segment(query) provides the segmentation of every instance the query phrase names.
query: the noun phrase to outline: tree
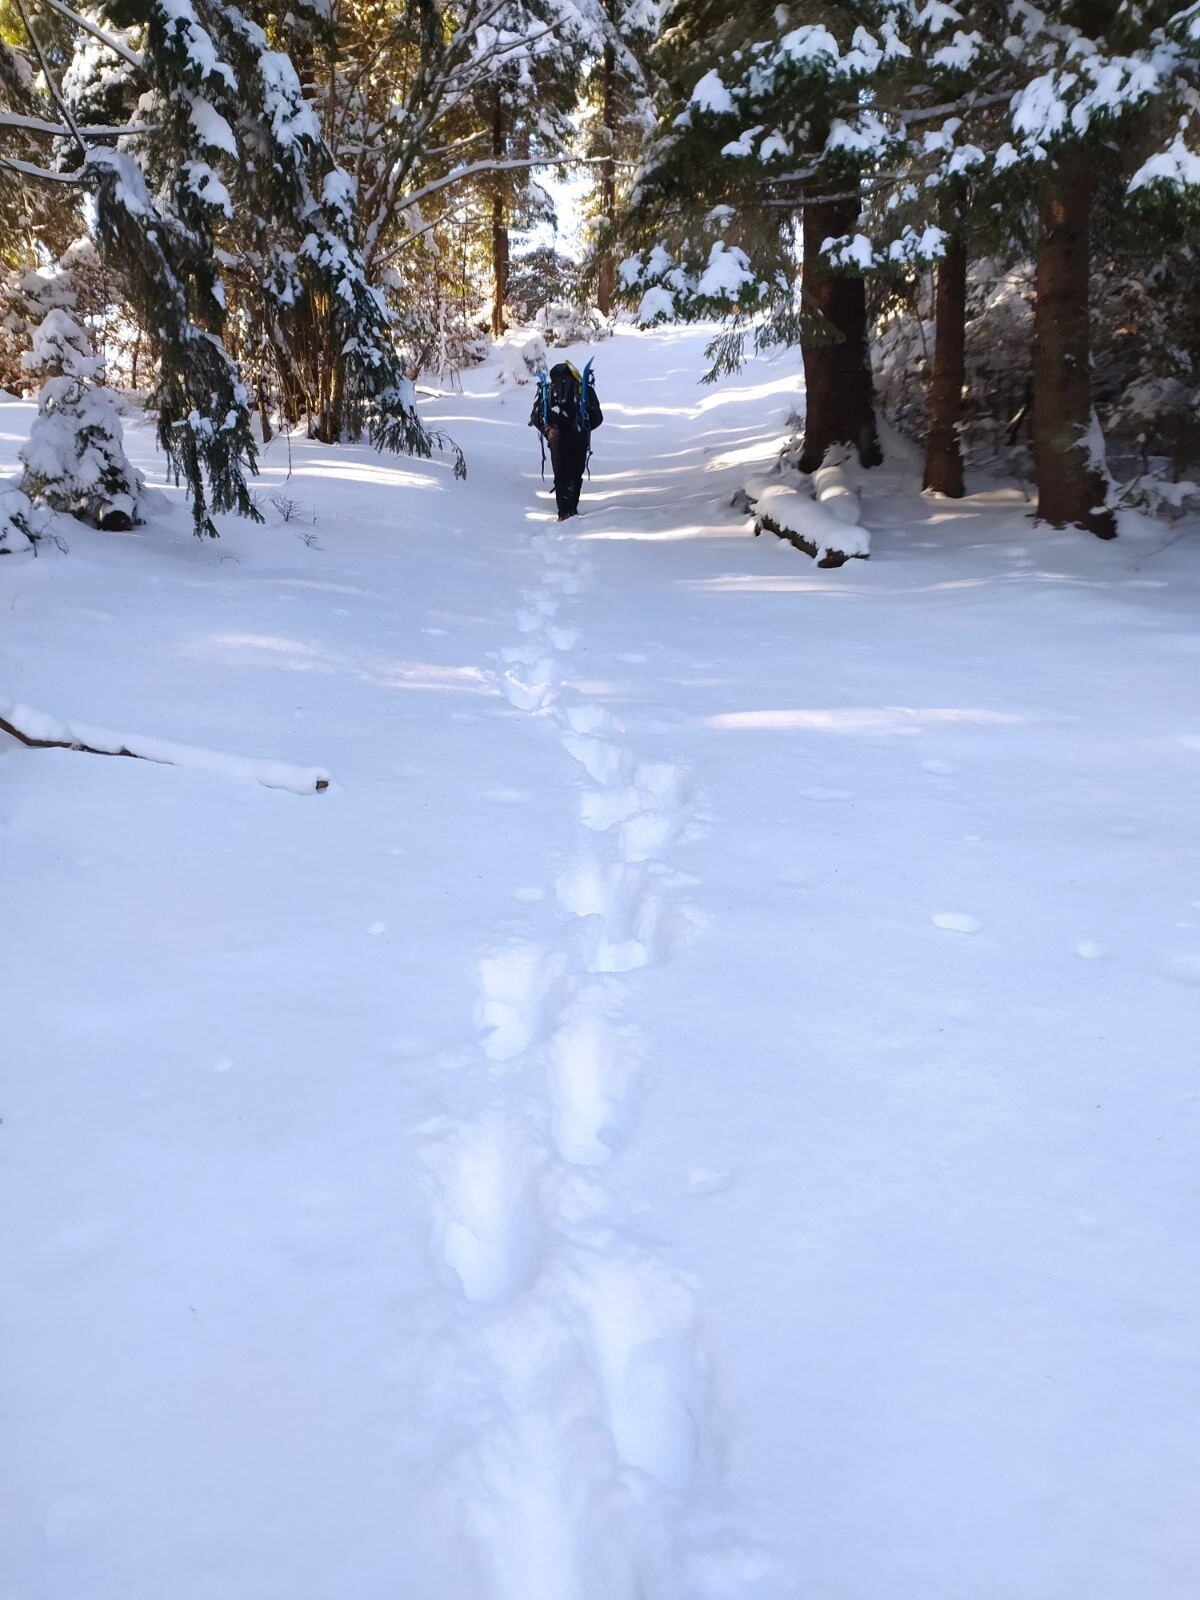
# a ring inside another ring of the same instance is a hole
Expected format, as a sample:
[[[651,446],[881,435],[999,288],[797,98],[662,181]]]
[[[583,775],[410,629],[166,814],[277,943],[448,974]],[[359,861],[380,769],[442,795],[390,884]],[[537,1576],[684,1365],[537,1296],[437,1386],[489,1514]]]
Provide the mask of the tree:
[[[30,329],[30,347],[24,359],[25,370],[40,380],[37,416],[21,455],[25,467],[20,487],[31,503],[69,514],[99,527],[128,529],[140,520],[145,481],[125,456],[117,398],[103,383],[103,363],[77,316],[70,267],[52,273],[29,273],[21,285]]]
[[[717,348],[715,371],[739,359],[749,325],[758,344],[801,343],[808,395],[801,464],[813,469],[830,448],[849,443],[866,466],[880,460],[869,365],[866,299],[861,272],[852,255],[835,260],[826,245],[856,232],[864,174],[886,154],[879,138],[854,141],[844,109],[875,97],[905,52],[894,3],[847,3],[824,8],[821,22],[800,21],[785,7],[755,6],[732,13],[701,0],[678,0],[666,16],[658,63],[668,87],[655,134],[633,187],[621,232],[635,250],[621,267],[622,290],[645,320],[718,315],[731,319],[730,334]]]
[[[589,209],[595,230],[590,275],[594,279],[597,305],[605,317],[611,313],[617,288],[613,242],[617,225],[621,170],[634,162],[655,122],[648,56],[660,28],[662,0],[602,0],[599,52],[584,88],[584,149],[597,163],[597,178]]]

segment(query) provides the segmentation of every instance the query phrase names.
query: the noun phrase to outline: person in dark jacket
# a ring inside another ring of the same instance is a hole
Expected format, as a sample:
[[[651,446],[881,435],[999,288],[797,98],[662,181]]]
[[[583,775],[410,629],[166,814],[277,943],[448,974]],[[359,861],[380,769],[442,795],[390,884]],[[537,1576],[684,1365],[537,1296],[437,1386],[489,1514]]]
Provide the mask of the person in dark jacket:
[[[576,515],[590,449],[591,433],[603,423],[603,416],[594,387],[589,383],[581,409],[582,382],[580,374],[570,362],[561,362],[551,368],[545,385],[540,385],[528,423],[541,433],[550,451],[559,522]]]

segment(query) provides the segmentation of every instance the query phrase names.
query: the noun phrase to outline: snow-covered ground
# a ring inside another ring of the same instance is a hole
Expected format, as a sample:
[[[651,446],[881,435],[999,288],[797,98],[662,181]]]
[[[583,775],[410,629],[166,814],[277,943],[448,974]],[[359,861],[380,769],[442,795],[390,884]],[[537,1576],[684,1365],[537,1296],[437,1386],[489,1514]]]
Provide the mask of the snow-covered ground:
[[[528,396],[481,369],[426,408],[469,452],[465,486],[439,466],[278,439],[264,457],[264,495],[283,489],[299,513],[198,543],[182,510],[128,536],[63,527],[70,551],[0,562],[0,693],[54,718],[198,748],[190,767],[18,747],[0,752],[2,1339],[1,1600],[1000,1600],[1192,1600],[1200,1582],[1200,1161],[1200,537],[1139,524],[1114,545],[1033,527],[1015,487],[952,504],[920,499],[904,466],[870,474],[862,493],[873,558],[826,572],[729,509],[731,491],[780,441],[799,381],[794,355],[702,390],[702,333],[621,334],[595,351],[605,415],[583,519],[560,531],[539,478]],[[324,794],[267,787],[212,751],[333,774]],[[28,406],[0,410],[5,471],[28,427]],[[148,433],[130,451],[157,478]]]

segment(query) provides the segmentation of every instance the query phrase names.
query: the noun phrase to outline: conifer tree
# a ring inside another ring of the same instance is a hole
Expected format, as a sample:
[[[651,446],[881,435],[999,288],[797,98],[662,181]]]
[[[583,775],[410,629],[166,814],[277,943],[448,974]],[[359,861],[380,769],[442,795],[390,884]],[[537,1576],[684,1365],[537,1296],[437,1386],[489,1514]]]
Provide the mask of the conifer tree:
[[[808,395],[802,466],[814,469],[832,446],[851,444],[867,466],[880,460],[869,364],[865,289],[855,261],[831,261],[824,242],[852,233],[857,225],[864,172],[882,158],[878,146],[850,139],[844,108],[877,94],[906,51],[900,35],[901,7],[886,0],[822,7],[816,22],[809,6],[757,6],[736,11],[695,0],[678,0],[667,13],[659,59],[670,90],[633,191],[622,232],[639,249],[622,264],[622,287],[646,321],[665,316],[732,318],[732,331],[716,351],[717,368],[738,359],[749,320],[759,343],[801,342]]]
[[[30,272],[21,284],[32,346],[23,359],[26,371],[40,381],[37,416],[21,453],[24,468],[20,489],[33,502],[104,528],[128,529],[140,520],[145,481],[125,456],[117,398],[103,383],[103,362],[77,316],[70,267],[51,274]]]
[[[595,282],[597,306],[605,316],[611,314],[616,290],[616,265],[613,248],[621,189],[620,171],[635,161],[654,123],[653,89],[648,57],[660,27],[661,0],[601,0],[601,28],[598,54],[585,84],[584,115],[584,150],[597,161],[596,180],[589,209],[593,224],[591,274]]]

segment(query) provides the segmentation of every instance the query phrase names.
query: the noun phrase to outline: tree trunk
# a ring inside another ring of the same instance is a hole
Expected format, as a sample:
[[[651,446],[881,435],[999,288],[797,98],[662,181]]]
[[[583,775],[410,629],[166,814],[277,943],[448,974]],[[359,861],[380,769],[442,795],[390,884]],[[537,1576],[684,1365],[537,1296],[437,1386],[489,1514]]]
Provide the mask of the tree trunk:
[[[855,447],[863,467],[878,465],[882,459],[875,420],[873,386],[869,355],[865,284],[862,278],[834,272],[819,248],[825,239],[855,232],[859,214],[859,202],[853,200],[804,206],[802,292],[807,311],[818,311],[832,328],[801,337],[806,393],[804,442],[799,467],[808,473],[820,466],[829,447],[846,444]]]
[[[615,148],[616,142],[615,49],[610,40],[605,46],[602,69],[602,123],[605,157],[600,167],[601,222],[605,239],[610,238],[616,215],[616,187]],[[607,244],[598,255],[597,306],[606,317],[611,313],[615,287],[615,261]]]
[[[1033,367],[1033,447],[1039,519],[1058,527],[1077,526],[1105,539],[1116,536],[1115,518],[1106,504],[1107,487],[1101,461],[1093,460],[1089,328],[1089,225],[1092,194],[1091,157],[1083,147],[1068,147],[1048,171],[1039,198],[1039,237],[1037,253]]]
[[[934,358],[929,403],[923,488],[957,499],[964,495],[964,476],[959,434],[965,373],[965,324],[967,257],[964,244],[952,235],[936,270]]]
[[[491,210],[493,293],[491,316],[491,332],[494,340],[502,334],[506,326],[505,309],[508,287],[510,250],[502,173],[497,173],[494,180]],[[506,151],[506,134],[503,107],[498,88],[493,97],[492,138],[492,155],[498,161],[503,159]]]

